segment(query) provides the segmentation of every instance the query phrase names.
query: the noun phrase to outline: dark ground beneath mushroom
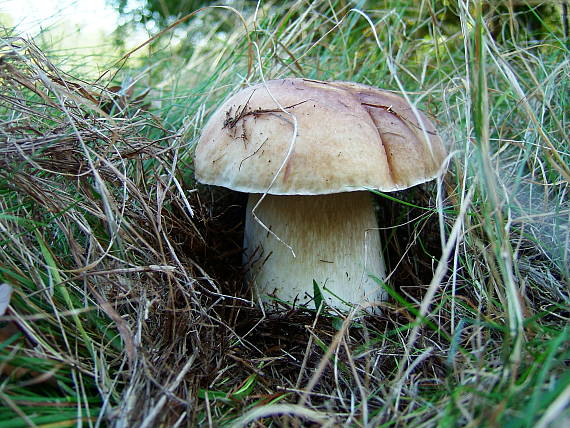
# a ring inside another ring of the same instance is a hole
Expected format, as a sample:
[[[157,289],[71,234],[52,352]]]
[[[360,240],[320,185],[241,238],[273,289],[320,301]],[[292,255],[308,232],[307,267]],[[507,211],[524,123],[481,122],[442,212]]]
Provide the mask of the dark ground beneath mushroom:
[[[201,188],[194,202],[199,207],[200,221],[196,223],[205,241],[196,246],[197,240],[187,239],[182,246],[220,287],[220,293],[205,291],[200,306],[208,308],[209,314],[193,321],[188,317],[172,316],[168,330],[174,333],[173,337],[162,336],[161,346],[170,350],[173,343],[184,341],[192,329],[196,331],[194,352],[199,363],[198,368],[188,373],[188,381],[196,390],[226,391],[229,397],[242,386],[244,381],[252,376],[256,379],[250,402],[261,400],[270,401],[289,392],[288,402],[297,402],[297,393],[310,379],[338,330],[342,319],[333,315],[317,315],[313,308],[283,307],[280,311],[267,314],[241,299],[248,299],[251,293],[243,279],[241,248],[246,198],[239,193],[219,188]],[[390,379],[397,369],[397,356],[401,356],[402,344],[397,337],[401,328],[415,321],[417,308],[433,275],[434,264],[441,252],[437,215],[432,215],[419,222],[409,221],[422,214],[421,210],[376,197],[382,221],[390,226],[383,232],[388,254],[395,255],[387,260],[388,267],[398,266],[391,278],[391,286],[405,303],[392,297],[384,303],[381,314],[365,317],[352,324],[344,337],[349,350],[341,347],[336,354],[337,362],[346,369],[351,358],[357,367],[364,370],[371,362],[365,358],[354,360],[355,354],[388,355],[393,357],[379,359],[373,370],[374,379]],[[319,393],[311,398],[314,404],[330,400],[339,384],[333,373],[333,363],[324,367],[314,392]],[[433,206],[432,189],[423,185],[394,196],[422,207]],[[424,360],[417,369],[443,382],[448,371],[444,359],[436,354]],[[432,330],[427,326],[421,328],[417,347],[438,346],[442,341],[439,329]],[[166,313],[189,313],[185,299],[174,299]],[[178,359],[168,352],[165,368],[172,369]],[[174,422],[182,407],[173,405],[171,417]],[[187,231],[171,230],[178,241]],[[347,376],[340,387],[354,387]],[[436,380],[420,387],[431,388],[441,384]],[[240,298],[220,298],[219,294]],[[196,322],[203,327],[196,329]]]

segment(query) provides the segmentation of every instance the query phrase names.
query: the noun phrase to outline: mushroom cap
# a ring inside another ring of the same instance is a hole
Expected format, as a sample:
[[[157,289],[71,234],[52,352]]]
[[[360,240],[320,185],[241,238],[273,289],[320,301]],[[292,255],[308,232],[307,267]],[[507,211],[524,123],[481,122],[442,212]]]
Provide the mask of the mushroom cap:
[[[383,191],[397,191],[435,178],[447,152],[431,121],[418,110],[416,115],[405,99],[392,93],[361,84],[345,82],[328,82],[296,78],[269,81],[243,89],[224,102],[208,121],[195,149],[195,174],[198,181],[249,193],[267,193],[279,195],[307,195],[337,193],[371,188]],[[293,138],[295,120],[298,134]]]

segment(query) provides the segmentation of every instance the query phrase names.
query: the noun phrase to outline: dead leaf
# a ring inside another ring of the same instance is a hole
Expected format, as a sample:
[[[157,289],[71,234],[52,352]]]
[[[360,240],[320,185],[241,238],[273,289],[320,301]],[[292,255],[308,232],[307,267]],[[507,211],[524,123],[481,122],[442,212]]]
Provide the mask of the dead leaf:
[[[5,314],[7,309],[10,303],[10,299],[13,291],[13,289],[10,285],[6,283],[2,283],[1,285],[0,283],[0,316],[6,315]]]

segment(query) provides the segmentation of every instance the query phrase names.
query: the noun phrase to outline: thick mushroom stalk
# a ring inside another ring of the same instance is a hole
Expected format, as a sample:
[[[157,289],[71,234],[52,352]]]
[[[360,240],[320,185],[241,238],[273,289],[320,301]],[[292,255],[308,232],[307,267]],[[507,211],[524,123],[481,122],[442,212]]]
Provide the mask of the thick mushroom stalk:
[[[314,297],[313,280],[317,282],[328,305],[345,311],[355,305],[381,301],[385,299],[381,285],[372,277],[385,279],[385,271],[377,222],[372,199],[369,193],[358,191],[338,194],[307,196],[289,195],[267,195],[255,210],[255,214],[279,239],[267,232],[251,214],[261,195],[257,194],[250,195],[247,209],[244,244],[245,248],[244,261],[249,264],[248,279],[253,282],[255,294],[267,302],[269,296],[292,303],[301,304],[308,303]],[[296,258],[285,244],[290,246],[295,253]]]

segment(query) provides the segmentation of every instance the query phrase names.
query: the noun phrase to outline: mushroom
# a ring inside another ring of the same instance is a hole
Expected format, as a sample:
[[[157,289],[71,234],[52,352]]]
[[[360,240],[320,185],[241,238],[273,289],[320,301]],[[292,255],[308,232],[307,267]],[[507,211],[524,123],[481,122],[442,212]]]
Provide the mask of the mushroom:
[[[242,90],[228,99],[212,116],[206,125],[195,149],[195,176],[200,182],[249,193],[244,231],[244,261],[247,266],[247,279],[253,282],[256,295],[268,302],[271,296],[291,303],[306,304],[314,297],[314,281],[319,285],[323,299],[332,307],[345,310],[354,305],[385,300],[385,293],[376,279],[386,279],[375,208],[369,188],[387,192],[400,190],[434,179],[447,153],[431,121],[396,94],[360,84],[345,82],[328,82],[297,78],[268,81]]]

